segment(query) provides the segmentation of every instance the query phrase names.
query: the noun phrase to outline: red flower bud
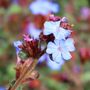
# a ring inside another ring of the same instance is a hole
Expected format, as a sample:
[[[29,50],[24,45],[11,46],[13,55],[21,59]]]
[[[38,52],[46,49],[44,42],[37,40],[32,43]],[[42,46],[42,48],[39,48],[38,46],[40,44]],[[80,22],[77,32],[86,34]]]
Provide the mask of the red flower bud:
[[[24,40],[23,44],[18,47],[20,48],[25,52],[26,52],[29,57],[38,58],[40,53],[41,53],[41,47],[39,45],[39,40],[33,39],[28,36],[29,35],[24,35]]]

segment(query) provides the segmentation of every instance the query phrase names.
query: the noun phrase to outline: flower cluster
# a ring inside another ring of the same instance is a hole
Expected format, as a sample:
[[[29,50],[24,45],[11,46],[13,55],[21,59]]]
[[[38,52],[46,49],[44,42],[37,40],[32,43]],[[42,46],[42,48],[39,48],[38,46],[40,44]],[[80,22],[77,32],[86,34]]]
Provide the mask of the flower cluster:
[[[51,13],[57,13],[59,10],[59,5],[51,1],[45,0],[36,0],[32,2],[29,7],[30,10],[33,15],[33,19],[32,20],[34,21],[30,22],[30,24],[28,26],[27,34],[28,32],[31,36],[32,37],[35,39],[39,39],[39,36],[41,32],[42,31],[44,26],[44,22],[46,21],[47,16]],[[48,36],[44,36],[46,40],[46,38]]]
[[[46,21],[44,24],[44,28],[43,33],[44,35],[48,35],[53,34],[55,38],[53,42],[52,41],[48,42],[47,47],[47,48],[46,52],[50,55],[51,59],[57,63],[61,64],[59,63],[63,64],[63,61],[64,63],[66,59],[67,60],[71,59],[72,55],[71,57],[70,51],[71,52],[75,50],[74,44],[74,40],[71,38],[70,34],[71,36],[72,31],[70,29],[71,26],[68,24],[68,20],[64,17],[62,18],[59,20],[59,19],[55,21],[55,20]],[[53,15],[52,17],[55,19],[55,18]]]
[[[30,35],[23,35],[23,39],[22,41],[18,41],[14,42],[14,45],[16,49],[17,59],[17,64],[15,70],[16,68],[16,75],[15,84],[16,86],[19,82],[17,81],[21,80],[21,84],[22,83],[29,81],[34,80],[38,78],[39,74],[38,72],[34,70],[37,63],[43,62],[43,60],[47,60],[46,61],[47,66],[51,68],[53,70],[59,70],[61,67],[65,62],[66,61],[72,58],[71,51],[72,53],[75,49],[74,45],[74,41],[71,35],[72,33],[72,28],[70,24],[68,24],[68,21],[66,17],[63,17],[63,18],[52,15],[50,15],[47,19],[44,24],[43,30],[39,32],[38,37],[37,35],[35,36],[39,38],[36,38]],[[14,87],[9,87],[12,88]]]
[[[43,54],[47,53],[47,54],[43,56],[48,57],[49,56],[47,65],[48,65],[50,68],[53,63],[56,69],[60,68],[61,65],[65,63],[64,62],[72,58],[71,54],[69,54],[75,50],[74,43],[74,41],[71,36],[72,30],[72,28],[70,24],[68,24],[68,21],[66,17],[60,18],[62,17],[57,17],[57,16],[55,17],[54,15],[50,15],[47,20],[48,21],[45,21],[44,25],[44,29],[41,31],[39,37],[38,35],[38,39],[34,39],[28,35],[24,35],[24,41],[19,41],[15,43],[14,44],[17,50],[17,54],[21,51],[25,52],[26,54],[27,52],[28,57],[30,57],[40,59]],[[44,48],[45,49],[42,49],[43,45],[42,43],[44,42],[45,43]],[[53,67],[52,69],[54,69]],[[48,53],[48,56],[47,55]]]

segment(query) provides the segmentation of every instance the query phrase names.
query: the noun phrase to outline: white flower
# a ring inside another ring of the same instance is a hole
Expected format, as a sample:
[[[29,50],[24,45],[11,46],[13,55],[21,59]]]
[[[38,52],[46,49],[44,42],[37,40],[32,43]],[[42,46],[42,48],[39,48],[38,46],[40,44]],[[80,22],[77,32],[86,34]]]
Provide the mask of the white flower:
[[[13,42],[15,49],[16,47],[16,53],[17,55],[20,51],[21,50],[18,46],[22,45],[22,41],[14,41],[14,44]]]
[[[56,13],[58,12],[59,8],[59,6],[58,5],[51,2],[47,0],[37,0],[33,2],[30,4],[30,9],[33,14],[38,15],[36,14],[46,15],[51,12]]]
[[[35,39],[39,39],[39,36],[42,30],[36,29],[38,28],[35,28],[34,24],[30,24],[28,28],[28,32],[31,36],[32,37]]]
[[[52,21],[46,21],[44,24],[44,30],[43,31],[44,35],[46,35],[53,34],[55,37],[55,39],[60,39],[58,40],[64,39],[64,41],[66,37],[70,36],[71,32],[70,30],[67,30],[61,27],[60,26],[61,21],[65,19],[62,18],[62,20],[54,22]],[[65,17],[64,16],[64,18],[65,18]]]
[[[70,51],[71,52],[75,50],[74,43],[73,39],[71,38],[66,39],[68,40],[54,40],[54,42],[50,42],[48,43],[46,52],[49,54],[52,54],[52,57],[55,62],[60,63],[63,61],[61,60],[67,60],[71,59],[72,55],[71,57]]]

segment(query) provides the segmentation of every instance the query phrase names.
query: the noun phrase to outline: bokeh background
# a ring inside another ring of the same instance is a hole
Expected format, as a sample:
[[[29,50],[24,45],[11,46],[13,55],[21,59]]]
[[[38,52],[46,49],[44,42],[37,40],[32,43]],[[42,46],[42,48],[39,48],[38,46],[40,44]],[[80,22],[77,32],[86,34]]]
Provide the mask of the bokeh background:
[[[90,90],[90,0],[47,0],[54,3],[57,3],[59,7],[59,9],[58,13],[54,14],[62,17],[64,16],[68,18],[69,22],[73,25],[74,31],[74,35],[76,49],[75,53],[72,53],[72,58],[68,63],[67,61],[68,69],[64,64],[60,70],[53,70],[47,66],[45,61],[41,63],[37,66],[37,70],[39,71],[40,75],[39,79],[32,81],[32,82],[25,85],[25,89],[23,90]],[[32,20],[33,19],[36,17],[44,17],[41,15],[34,15],[30,10],[29,8],[30,4],[35,0],[0,0],[0,90],[7,90],[5,89],[9,84],[15,77],[15,72],[16,56],[16,52],[14,47],[13,44],[14,41],[19,40],[22,38],[22,34],[26,33],[27,31],[27,27]],[[35,19],[36,21],[40,19]],[[49,7],[48,4],[47,7]]]

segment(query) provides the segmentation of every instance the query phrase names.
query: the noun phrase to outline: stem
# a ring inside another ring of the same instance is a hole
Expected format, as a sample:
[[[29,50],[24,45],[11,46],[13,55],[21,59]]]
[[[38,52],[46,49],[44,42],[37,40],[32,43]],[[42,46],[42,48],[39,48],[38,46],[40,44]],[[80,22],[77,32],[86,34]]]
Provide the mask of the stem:
[[[22,81],[27,74],[29,70],[30,73],[30,75],[36,66],[38,61],[36,58],[32,63],[33,64],[31,64],[23,70],[23,71],[21,75],[17,80],[13,86],[12,86],[10,90],[16,90],[18,87],[22,82]]]

